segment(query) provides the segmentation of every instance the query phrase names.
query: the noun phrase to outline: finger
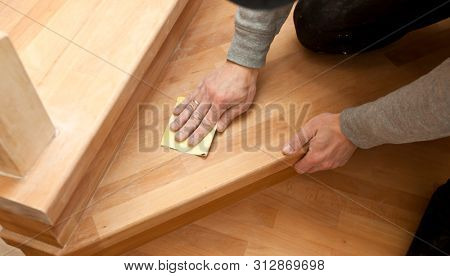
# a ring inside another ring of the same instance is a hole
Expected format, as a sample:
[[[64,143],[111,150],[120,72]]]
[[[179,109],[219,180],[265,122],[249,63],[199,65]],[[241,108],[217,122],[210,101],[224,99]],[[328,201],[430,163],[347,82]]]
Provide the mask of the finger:
[[[177,131],[182,127],[184,126],[191,116],[191,115],[196,108],[202,103],[203,93],[202,94],[198,94],[195,98],[186,105],[184,109],[175,119],[171,124],[170,127],[172,131]]]
[[[314,157],[312,153],[308,152],[307,154],[294,165],[294,169],[300,174],[307,173],[317,165],[316,160],[314,160]]]
[[[208,112],[211,106],[211,104],[207,103],[200,103],[194,112],[193,112],[188,120],[180,130],[176,133],[175,138],[176,140],[180,142],[186,140],[199,126]]]
[[[211,106],[211,107],[206,115],[198,127],[192,134],[189,138],[188,141],[188,145],[190,146],[194,146],[196,145],[203,140],[206,135],[213,129],[219,119],[221,114],[221,110],[216,106]]]
[[[324,170],[321,166],[314,166],[310,168],[306,171],[303,173],[313,173]]]
[[[217,129],[219,132],[223,132],[236,117],[247,111],[250,106],[250,104],[245,103],[247,104],[242,104],[231,107],[231,108],[224,112],[219,121],[217,124]]]
[[[289,155],[291,155],[299,152],[302,151],[304,146],[313,138],[315,134],[315,130],[311,127],[309,123],[306,123],[306,125],[300,129],[300,131],[294,135],[294,137],[286,144],[284,146],[282,150],[284,154]]]
[[[189,103],[195,99],[199,93],[199,89],[198,88],[195,90],[184,99],[181,103],[176,106],[173,112],[173,114],[178,116],[181,112],[185,110]]]

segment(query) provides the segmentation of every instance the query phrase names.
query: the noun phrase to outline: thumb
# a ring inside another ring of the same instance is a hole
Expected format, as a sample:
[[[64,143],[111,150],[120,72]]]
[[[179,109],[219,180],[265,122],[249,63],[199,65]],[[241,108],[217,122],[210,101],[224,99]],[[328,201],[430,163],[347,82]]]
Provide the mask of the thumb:
[[[300,152],[307,143],[313,138],[315,134],[315,129],[310,125],[312,124],[308,123],[303,127],[301,128],[299,132],[295,134],[293,138],[286,144],[284,146],[282,150],[282,152],[286,155],[291,155]]]

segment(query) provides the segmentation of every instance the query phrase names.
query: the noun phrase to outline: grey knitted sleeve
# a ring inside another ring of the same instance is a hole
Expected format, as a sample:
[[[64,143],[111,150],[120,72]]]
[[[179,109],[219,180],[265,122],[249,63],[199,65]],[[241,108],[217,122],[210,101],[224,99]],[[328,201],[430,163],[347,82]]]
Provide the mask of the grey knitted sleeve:
[[[289,14],[293,4],[289,4],[278,8],[269,10],[254,10],[242,7],[239,7],[235,17],[235,30],[234,35],[228,54],[227,59],[240,65],[252,68],[259,68],[264,66],[266,58],[270,45],[286,20]]]
[[[437,139],[443,137],[450,136],[450,58],[429,73],[415,81],[375,101],[356,107],[344,110],[341,114],[341,128],[344,134],[357,146],[361,148],[369,148],[383,144],[397,144]]]

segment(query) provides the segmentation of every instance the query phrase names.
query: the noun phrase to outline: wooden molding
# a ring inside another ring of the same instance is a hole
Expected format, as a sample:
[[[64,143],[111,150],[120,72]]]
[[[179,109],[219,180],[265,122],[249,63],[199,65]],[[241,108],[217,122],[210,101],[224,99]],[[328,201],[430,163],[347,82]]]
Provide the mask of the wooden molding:
[[[51,121],[24,67],[7,35],[0,31],[0,67],[2,70],[0,77],[0,173],[7,175],[18,177],[24,176],[37,160],[42,152],[53,138],[55,131]]]
[[[131,96],[107,136],[102,145],[95,144],[91,151],[96,153],[92,161],[84,164],[87,169],[83,176],[70,177],[71,181],[77,180],[77,189],[70,198],[59,216],[53,221],[40,219],[36,222],[36,215],[30,209],[28,217],[23,215],[17,220],[17,215],[9,211],[0,211],[1,222],[5,226],[0,235],[10,244],[24,249],[26,254],[43,254],[58,255],[71,236],[77,228],[79,220],[83,213],[103,176],[126,134],[137,116],[138,106],[153,90],[152,86],[155,82],[172,55],[185,31],[202,0],[179,0],[168,17],[167,22],[154,45],[143,55],[141,63],[137,68],[135,76],[145,76],[145,84],[141,83],[141,89],[133,89],[139,83],[136,79],[130,78],[129,82],[123,89],[128,91],[132,89]],[[15,203],[11,202],[9,209],[13,209]],[[46,213],[41,214],[45,217]]]

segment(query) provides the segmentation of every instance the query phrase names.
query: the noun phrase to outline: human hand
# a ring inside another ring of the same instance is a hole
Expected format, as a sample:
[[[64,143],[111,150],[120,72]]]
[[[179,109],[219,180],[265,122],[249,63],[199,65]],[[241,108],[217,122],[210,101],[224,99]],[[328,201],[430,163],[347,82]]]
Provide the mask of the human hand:
[[[333,169],[345,165],[357,148],[341,131],[340,124],[340,114],[323,113],[314,117],[305,124],[300,131],[296,134],[292,140],[283,147],[283,154],[290,155],[303,151],[307,146],[306,154],[293,166],[298,173],[311,173],[319,171]]]
[[[177,118],[171,123],[170,127],[172,131],[177,131],[175,138],[179,142],[188,139],[188,145],[194,146],[203,140],[203,139],[214,127],[217,123],[217,130],[222,133],[232,121],[232,120],[248,110],[252,103],[256,92],[256,83],[258,74],[258,70],[241,66],[237,64],[228,61],[223,65],[214,71],[204,79],[194,92],[193,92],[180,104],[175,109],[173,113]]]

